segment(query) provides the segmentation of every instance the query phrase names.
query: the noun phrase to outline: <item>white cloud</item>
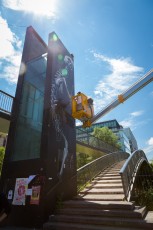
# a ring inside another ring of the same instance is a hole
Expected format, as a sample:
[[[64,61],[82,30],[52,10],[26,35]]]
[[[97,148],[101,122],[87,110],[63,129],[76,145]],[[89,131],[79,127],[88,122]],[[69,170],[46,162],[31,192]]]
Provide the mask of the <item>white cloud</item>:
[[[0,58],[5,58],[12,55],[14,53],[14,49],[13,44],[15,41],[15,34],[13,33],[12,32],[8,26],[6,19],[5,21],[0,15],[0,35],[1,33],[0,40]]]
[[[104,107],[105,106],[115,98],[117,98],[117,94],[118,95],[124,91],[129,87],[139,78],[140,78],[140,74],[143,72],[143,68],[135,65],[132,62],[130,58],[120,58],[116,59],[114,58],[110,58],[101,54],[99,54],[93,51],[94,52],[92,52],[96,60],[103,62],[107,64],[109,68],[110,74],[103,76],[102,78],[97,85],[94,90],[95,96],[94,100],[95,108],[97,107],[99,111],[102,107]]]
[[[128,119],[126,119],[120,122],[119,123],[124,127],[122,128],[127,128],[127,127],[131,128],[132,132],[133,131],[139,127],[139,129],[141,125],[142,126],[148,124],[150,121],[150,119],[143,120],[139,121],[136,120],[138,119],[130,118]]]
[[[118,123],[124,127],[122,128],[129,128],[133,131],[134,130],[138,127],[140,128],[140,126],[147,124],[149,121],[149,124],[151,120],[150,119],[143,121],[145,120],[141,121],[137,121],[136,117],[134,116],[132,116],[130,115],[134,113],[130,113],[130,114],[129,118],[127,118],[124,120]],[[148,159],[152,159],[153,161],[153,137],[151,137],[146,141],[146,145],[143,149],[143,150],[147,156]]]
[[[148,145],[149,145],[153,146],[153,137],[151,137],[148,141]]]
[[[4,78],[10,82],[16,83],[18,75],[20,62],[21,60],[21,53],[20,48],[21,50],[22,41],[12,32],[7,23],[7,21],[0,16],[0,24],[1,22],[0,31],[0,35],[1,33],[0,40],[0,53],[1,69],[0,78]]]
[[[47,17],[54,19],[57,18],[57,5],[58,1],[56,0],[3,0],[3,5],[8,8],[17,11],[22,11],[28,13],[32,13],[36,15],[39,15]]]
[[[101,54],[95,53],[94,52],[94,57],[99,59],[109,64],[113,73],[124,75],[122,74],[131,74],[139,72],[143,70],[142,68],[137,66],[133,65],[130,58],[122,58],[116,59],[110,58]]]
[[[132,131],[136,129],[138,129],[136,128],[144,125],[148,123],[149,121],[150,123],[150,119],[140,120],[139,121],[137,117],[143,114],[145,112],[143,111],[136,111],[129,114],[129,117],[128,117],[123,120],[119,122],[121,126],[122,124],[123,128],[129,128],[127,127],[131,128]]]
[[[4,67],[4,75],[3,73],[4,78],[10,82],[11,83],[16,83],[18,78],[19,72],[19,65],[14,65],[10,63],[9,65]]]
[[[130,118],[131,119],[126,119],[118,123],[124,127],[122,128],[129,128],[133,127],[134,121],[134,120]]]
[[[136,117],[141,115],[145,112],[141,110],[142,111],[136,111],[131,113],[130,115],[134,117]]]
[[[146,143],[147,143],[147,145],[143,150],[146,154],[148,158],[153,159],[153,137],[150,137]]]

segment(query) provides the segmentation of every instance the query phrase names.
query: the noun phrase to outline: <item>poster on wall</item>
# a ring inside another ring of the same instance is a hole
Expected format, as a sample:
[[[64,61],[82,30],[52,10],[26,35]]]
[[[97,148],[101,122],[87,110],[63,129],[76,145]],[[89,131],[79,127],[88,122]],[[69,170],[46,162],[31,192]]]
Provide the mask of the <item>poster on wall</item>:
[[[26,193],[26,192],[28,185],[28,178],[17,178],[16,180],[15,189],[13,201],[13,205],[25,205]]]
[[[39,205],[40,196],[40,192],[41,186],[32,186],[32,193],[30,201],[30,205],[31,204]]]

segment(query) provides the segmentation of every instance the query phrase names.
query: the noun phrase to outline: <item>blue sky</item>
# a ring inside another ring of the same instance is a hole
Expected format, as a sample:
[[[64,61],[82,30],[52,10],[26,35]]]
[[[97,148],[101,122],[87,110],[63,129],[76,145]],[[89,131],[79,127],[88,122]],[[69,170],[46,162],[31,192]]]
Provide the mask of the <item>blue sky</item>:
[[[31,25],[36,30],[46,43],[48,43],[48,33],[55,31],[68,49],[70,53],[74,53],[75,77],[75,92],[81,91],[94,99],[95,111],[97,112],[104,107],[146,73],[153,68],[153,0],[54,0],[0,0],[0,89],[5,91],[13,95],[15,94],[16,86],[23,47],[26,28]],[[139,148],[144,150],[149,160],[153,158],[153,131],[152,127],[153,121],[153,83],[150,84],[112,111],[98,121],[103,121],[111,119],[115,119],[124,127],[130,127],[138,143]]]

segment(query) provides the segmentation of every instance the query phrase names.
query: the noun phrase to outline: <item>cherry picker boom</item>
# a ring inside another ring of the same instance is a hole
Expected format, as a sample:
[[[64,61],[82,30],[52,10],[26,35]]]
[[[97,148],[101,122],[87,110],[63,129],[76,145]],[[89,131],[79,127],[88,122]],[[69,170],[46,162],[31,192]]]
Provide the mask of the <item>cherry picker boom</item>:
[[[89,127],[94,123],[100,118],[110,111],[116,107],[121,103],[122,103],[147,85],[151,82],[153,81],[153,69],[152,69],[142,77],[135,83],[129,88],[121,94],[117,96],[118,97],[107,106],[95,115],[94,116],[93,100],[90,98],[89,98],[84,94],[80,92],[78,92],[78,94],[72,97],[72,117],[81,121],[82,123],[83,121],[83,126],[84,128]]]

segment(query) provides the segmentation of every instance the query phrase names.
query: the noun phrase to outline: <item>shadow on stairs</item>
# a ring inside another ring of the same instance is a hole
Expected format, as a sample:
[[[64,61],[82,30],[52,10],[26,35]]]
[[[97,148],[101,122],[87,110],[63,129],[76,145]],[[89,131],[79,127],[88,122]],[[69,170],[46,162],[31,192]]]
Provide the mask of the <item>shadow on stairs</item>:
[[[147,212],[145,207],[136,206],[131,202],[123,201],[124,197],[123,188],[121,178],[119,172],[125,161],[122,161],[117,163],[113,166],[106,170],[102,172],[96,177],[94,179],[91,184],[84,189],[79,195],[72,200],[66,201],[63,203],[63,207],[55,212],[55,214],[50,216],[48,222],[43,225],[43,230],[124,230],[153,229],[153,212]]]

